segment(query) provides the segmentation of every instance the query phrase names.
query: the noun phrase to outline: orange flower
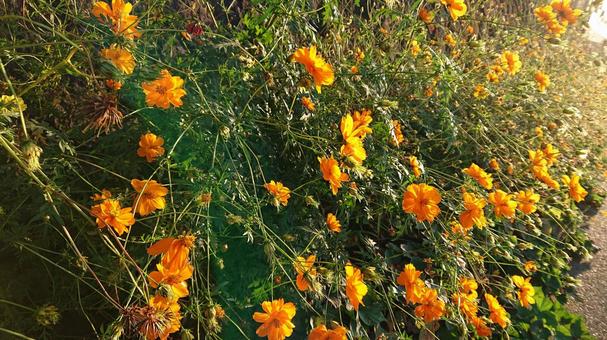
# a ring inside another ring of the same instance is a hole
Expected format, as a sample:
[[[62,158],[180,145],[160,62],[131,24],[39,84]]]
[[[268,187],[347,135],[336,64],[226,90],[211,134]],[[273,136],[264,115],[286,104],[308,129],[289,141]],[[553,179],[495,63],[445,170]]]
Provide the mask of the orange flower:
[[[163,254],[161,262],[164,267],[173,268],[184,267],[188,262],[188,258],[191,248],[193,248],[196,239],[195,236],[187,234],[177,238],[171,237],[164,238],[151,245],[147,250],[147,255],[154,256],[161,254]]]
[[[341,231],[341,226],[340,222],[333,213],[328,213],[326,219],[326,223],[330,231],[337,232],[337,233]]]
[[[362,301],[364,296],[367,294],[368,290],[367,285],[363,281],[363,275],[359,268],[355,268],[349,263],[345,265],[346,279],[346,294],[352,305],[357,312],[360,304],[364,306]]]
[[[318,159],[320,163],[320,168],[323,175],[323,179],[329,182],[333,195],[336,195],[338,190],[342,186],[341,181],[349,181],[349,176],[341,171],[336,160],[332,157],[329,158],[323,157]]]
[[[424,184],[410,184],[407,188],[403,196],[403,203],[402,201],[403,210],[407,213],[412,213],[416,215],[416,218],[418,222],[427,221],[432,222],[436,216],[440,213],[440,209],[438,206],[441,200],[441,196],[437,189],[431,186]]]
[[[494,212],[497,217],[501,217],[514,218],[515,210],[517,206],[517,202],[512,199],[513,195],[507,193],[501,190],[496,190],[488,195],[488,200],[494,207]]]
[[[495,158],[492,158],[489,163],[489,167],[494,170],[496,171],[500,170],[500,166],[498,162]]]
[[[135,223],[135,219],[131,211],[133,208],[121,208],[119,201],[114,199],[105,199],[104,201],[91,207],[91,213],[96,219],[97,226],[100,228],[111,226],[119,236],[130,229],[128,228]]]
[[[422,7],[419,11],[418,15],[419,17],[424,23],[429,24],[433,21],[434,17],[434,13],[430,11],[429,12],[426,8]]]
[[[531,214],[537,210],[536,204],[540,199],[540,195],[533,192],[533,190],[527,190],[525,191],[519,191],[516,199],[518,203],[517,208],[525,214]]]
[[[559,19],[563,24],[576,24],[578,17],[582,14],[582,10],[576,9],[571,9],[571,0],[552,0],[550,5],[555,12]]]
[[[444,5],[446,5],[449,12],[453,20],[457,20],[460,17],[466,14],[467,10],[467,7],[464,1],[465,0],[440,0],[440,2]]]
[[[141,36],[141,33],[137,31],[138,17],[130,14],[133,5],[123,0],[112,0],[110,5],[102,1],[98,1],[93,4],[92,13],[98,20],[102,21],[106,20],[110,23],[112,31],[117,35],[123,35],[128,39],[136,38]]]
[[[292,335],[295,326],[291,321],[296,313],[296,308],[294,304],[290,302],[285,303],[283,299],[279,299],[271,301],[264,301],[261,305],[264,312],[255,312],[252,319],[261,324],[256,331],[256,334],[261,337],[267,336],[269,340],[282,340]]]
[[[478,336],[483,337],[487,337],[491,336],[492,331],[491,330],[487,325],[484,319],[475,316],[475,317],[470,320],[472,324],[475,328],[478,335]]]
[[[452,34],[448,33],[450,34],[444,35],[446,36],[442,39],[451,47],[455,47],[456,45],[456,41]]]
[[[539,70],[535,72],[534,77],[535,81],[537,82],[538,88],[540,92],[545,92],[547,87],[550,85],[550,80],[549,76],[541,71],[540,72]]]
[[[357,74],[359,73],[359,69],[358,66],[354,65],[350,68],[351,73],[353,74]]]
[[[425,292],[426,288],[424,283],[420,278],[421,272],[417,270],[413,264],[407,264],[399,275],[397,279],[398,284],[405,287],[406,291],[406,298],[407,302],[412,303],[420,303]]]
[[[157,339],[166,340],[170,334],[177,332],[181,327],[181,319],[180,306],[175,298],[173,299],[156,294],[155,296],[151,298],[148,305],[148,309],[145,314],[145,318],[137,324],[140,333],[148,340],[155,340]]]
[[[315,255],[310,255],[307,259],[302,257],[297,257],[294,263],[294,267],[297,273],[296,282],[297,288],[301,291],[305,291],[312,288],[312,284],[309,280],[314,278],[316,275],[316,269],[313,267],[316,257]]]
[[[352,116],[349,113],[342,117],[340,124],[340,130],[342,134],[343,140],[347,142],[352,137],[356,138],[360,138],[362,140],[367,136],[365,135],[372,133],[372,128],[369,127],[370,123],[373,121],[370,110],[362,110],[361,112],[355,111]]]
[[[280,205],[287,206],[290,195],[290,189],[285,186],[280,182],[276,182],[272,179],[269,183],[264,184],[264,187],[273,195],[274,199],[274,204],[277,208]]]
[[[94,195],[90,197],[93,201],[101,201],[112,197],[112,193],[108,190],[106,189],[102,189],[101,194],[94,194]]]
[[[113,65],[124,74],[132,74],[136,64],[132,54],[127,50],[117,46],[115,43],[106,49],[102,49],[100,53],[103,58],[110,60]]]
[[[415,308],[415,315],[419,317],[423,317],[424,321],[427,323],[437,320],[441,318],[445,311],[445,304],[442,300],[438,299],[437,292],[435,289],[426,289],[422,298],[419,305]]]
[[[557,149],[551,144],[547,144],[542,150],[542,152],[543,156],[546,161],[548,166],[552,166],[556,162],[559,155],[560,155],[560,151]]]
[[[493,182],[492,175],[484,171],[484,170],[474,163],[472,163],[468,168],[464,168],[462,171],[476,180],[480,185],[486,189],[491,189],[493,186]]]
[[[463,194],[464,208],[465,210],[460,214],[459,219],[460,223],[465,229],[469,229],[475,225],[481,229],[487,225],[487,221],[484,214],[484,210],[483,210],[486,205],[486,201],[482,198],[478,198],[473,194],[465,192]]]
[[[112,79],[107,79],[105,82],[106,86],[110,89],[116,91],[120,90],[121,89],[123,84],[120,81]]]
[[[321,324],[313,329],[308,336],[308,340],[347,340],[347,330],[345,327],[338,325],[334,325],[334,328],[330,330],[327,329],[326,326]]]
[[[535,261],[529,260],[524,263],[524,269],[528,272],[532,273],[537,271],[538,269],[536,264]]]
[[[468,294],[462,292],[454,293],[452,296],[451,300],[453,304],[457,305],[461,313],[470,321],[477,317],[478,307],[476,300],[477,295],[476,290]]]
[[[148,133],[141,135],[138,145],[137,154],[140,157],[145,157],[147,162],[151,163],[157,158],[164,154],[165,150],[162,146],[164,143],[164,139],[152,133]]]
[[[535,299],[532,297],[535,293],[534,289],[530,282],[530,277],[526,279],[517,275],[511,276],[513,283],[520,289],[517,293],[520,302],[523,307],[528,308],[530,305],[535,303]]]
[[[150,273],[149,276],[149,282],[152,287],[155,288],[162,284],[169,286],[171,289],[173,296],[180,298],[190,295],[185,281],[191,278],[193,273],[193,266],[187,262],[180,266],[166,266],[162,263],[157,263],[156,268],[157,270]]]
[[[310,111],[314,111],[315,109],[315,105],[312,101],[310,97],[302,97],[301,100],[302,105],[308,110]]]
[[[409,159],[409,163],[412,168],[413,172],[415,177],[420,177],[422,173],[420,166],[420,164],[416,156],[410,156]]]
[[[171,104],[176,107],[179,107],[183,105],[182,98],[187,92],[183,89],[184,81],[180,76],[172,76],[168,70],[162,70],[158,79],[148,82],[143,82],[142,85],[143,90],[146,96],[146,104],[149,106],[154,106],[165,109],[169,108]]]
[[[133,179],[131,182],[132,187],[139,193],[133,204],[133,209],[141,216],[146,216],[157,210],[161,210],[165,208],[166,202],[164,196],[168,195],[168,189],[164,187],[154,180],[143,180]]]
[[[397,120],[391,120],[390,132],[391,136],[390,143],[398,148],[400,145],[404,140],[404,136],[401,129],[401,123]]]
[[[501,60],[503,68],[507,70],[509,75],[514,75],[519,72],[522,66],[522,62],[520,60],[518,53],[513,52],[509,51],[505,51],[501,56]]]
[[[313,77],[316,89],[318,93],[321,93],[321,86],[326,85],[332,85],[334,81],[334,73],[330,64],[326,63],[322,57],[317,54],[316,46],[313,45],[309,48],[299,48],[292,56],[292,61],[302,63],[308,72]]]
[[[588,192],[579,184],[580,178],[577,174],[572,174],[570,178],[568,175],[563,175],[562,178],[563,183],[569,188],[569,192],[570,196],[575,202],[579,202],[584,200]]]
[[[502,328],[506,328],[510,321],[507,314],[505,309],[501,306],[499,302],[495,297],[490,294],[485,294],[484,296],[489,308],[490,314],[489,318],[495,323],[499,324]]]

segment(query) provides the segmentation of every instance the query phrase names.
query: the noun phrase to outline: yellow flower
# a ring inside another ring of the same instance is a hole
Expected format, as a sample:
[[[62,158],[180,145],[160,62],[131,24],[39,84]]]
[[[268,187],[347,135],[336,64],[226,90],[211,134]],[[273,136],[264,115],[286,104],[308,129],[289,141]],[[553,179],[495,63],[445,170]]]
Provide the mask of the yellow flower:
[[[147,162],[151,163],[157,158],[164,154],[165,150],[162,146],[164,143],[164,139],[152,133],[148,133],[141,135],[139,142],[139,147],[137,150],[137,155],[140,157],[145,157]]]
[[[467,10],[467,7],[464,1],[465,0],[440,0],[440,2],[444,5],[446,5],[452,19],[456,20],[460,17],[466,14]]]
[[[422,173],[419,161],[418,161],[417,157],[412,155],[413,156],[409,156],[409,163],[412,168],[413,172],[415,177],[420,177]]]
[[[274,205],[278,207],[280,205],[287,206],[290,195],[290,189],[285,186],[280,182],[276,182],[272,179],[269,183],[263,184],[267,191],[274,197]]]
[[[340,153],[341,155],[349,159],[353,164],[361,165],[363,161],[367,158],[367,155],[363,143],[361,139],[357,137],[351,137],[347,139],[345,144],[341,146]]]
[[[354,53],[354,57],[357,63],[359,63],[363,61],[365,57],[365,53],[358,47],[357,47]]]
[[[138,194],[133,203],[133,210],[141,216],[146,216],[157,210],[161,210],[165,208],[166,202],[164,196],[168,195],[168,189],[154,180],[144,180],[132,179],[131,184]]]
[[[510,321],[507,314],[505,309],[501,306],[499,302],[495,297],[490,294],[485,294],[485,299],[489,308],[490,314],[489,318],[495,323],[499,324],[502,328],[506,328]]]
[[[445,304],[442,300],[438,299],[438,295],[436,289],[426,289],[422,298],[419,305],[415,308],[415,315],[423,318],[426,323],[432,322],[441,318],[445,311]]]
[[[187,92],[183,89],[184,81],[180,76],[172,76],[168,70],[161,70],[159,79],[149,82],[143,82],[142,85],[143,90],[146,96],[146,104],[150,106],[155,106],[166,109],[171,105],[178,107],[183,105],[182,98]]]
[[[556,36],[557,37],[559,37],[566,32],[568,26],[568,22],[560,22],[557,20],[553,20],[549,22],[548,22],[546,26],[549,32]]]
[[[342,118],[340,122],[340,130],[342,134],[343,140],[347,142],[351,137],[359,138],[362,140],[367,136],[365,135],[372,133],[372,128],[369,127],[370,123],[373,121],[370,110],[362,110],[361,112],[355,111],[352,116],[348,113],[344,116]]]
[[[487,97],[488,97],[489,93],[485,87],[481,84],[477,84],[474,89],[473,94],[474,97],[476,98],[483,99]]]
[[[364,305],[362,301],[364,296],[367,294],[368,290],[367,286],[363,281],[363,275],[359,268],[355,268],[349,263],[345,265],[346,279],[346,294],[351,303],[355,310],[358,310],[360,304]]]
[[[323,179],[329,182],[333,195],[336,195],[339,188],[341,188],[342,184],[341,182],[349,180],[349,176],[341,171],[336,160],[332,156],[329,158],[323,157],[318,159],[320,164],[320,168],[323,176]]]
[[[313,286],[309,279],[313,279],[316,275],[316,270],[317,269],[313,268],[316,257],[315,255],[310,255],[307,259],[303,257],[297,257],[294,263],[294,267],[297,273],[296,282],[297,288],[301,291],[305,291],[311,288]]]
[[[517,202],[512,199],[513,195],[507,193],[501,190],[496,190],[488,195],[488,200],[494,207],[494,212],[497,217],[502,217],[513,218],[514,216],[517,205]]]
[[[476,180],[480,185],[486,189],[491,189],[493,186],[493,182],[492,175],[484,171],[484,170],[474,163],[472,163],[468,168],[464,168],[462,171]]]
[[[330,330],[326,328],[326,326],[321,324],[313,329],[308,336],[308,340],[347,340],[347,330],[345,327],[338,325],[334,325],[333,329]]]
[[[312,101],[310,97],[302,97],[301,102],[304,107],[310,111],[314,111],[315,109],[315,105]]]
[[[577,174],[572,174],[570,178],[568,175],[563,175],[562,178],[563,183],[569,188],[569,193],[571,198],[576,202],[580,202],[584,200],[588,192],[579,184],[580,178]]]
[[[279,299],[271,301],[264,301],[261,305],[264,312],[255,312],[252,319],[261,324],[256,331],[256,334],[261,337],[268,337],[268,340],[283,340],[291,335],[295,326],[291,321],[296,313],[296,307],[292,302],[285,303],[283,299]]]
[[[542,152],[543,156],[546,161],[548,166],[550,166],[554,164],[561,152],[557,149],[551,144],[547,144],[542,150]]]
[[[112,30],[116,35],[122,35],[129,39],[140,37],[141,33],[137,31],[138,17],[130,14],[133,5],[123,0],[111,0],[111,6],[102,1],[98,1],[93,4],[92,13],[99,21],[108,20]]]
[[[528,308],[530,305],[535,303],[535,299],[533,297],[535,293],[534,289],[530,282],[530,277],[526,279],[517,275],[510,277],[515,285],[515,286],[519,288],[517,295],[520,302],[523,307]]]
[[[487,221],[485,217],[483,208],[486,206],[486,202],[483,198],[479,198],[470,193],[465,192],[467,193],[463,193],[464,208],[465,210],[460,214],[459,219],[460,223],[465,229],[469,229],[475,225],[481,229],[487,225]]]
[[[507,70],[508,74],[513,75],[514,75],[519,72],[522,66],[522,62],[520,60],[519,54],[514,52],[508,51],[506,51],[502,54],[501,59],[501,63],[502,61],[503,68]]]
[[[540,92],[545,92],[547,87],[550,85],[550,79],[548,75],[539,70],[535,72],[534,77],[535,81],[537,82],[538,88]]]
[[[410,44],[410,51],[413,56],[417,56],[421,51],[421,49],[418,42],[416,40],[412,40]]]
[[[92,206],[90,212],[96,219],[97,227],[102,228],[109,226],[112,227],[119,236],[123,234],[124,232],[129,230],[129,227],[135,223],[135,219],[131,211],[132,207],[122,208],[120,205],[119,201],[114,199],[105,199],[102,203]]]
[[[552,21],[556,19],[556,13],[555,13],[550,5],[548,5],[544,6],[538,7],[534,9],[534,14],[538,20],[542,23],[547,24]]]
[[[133,55],[127,50],[117,46],[115,43],[108,48],[101,50],[101,56],[106,59],[110,60],[113,65],[124,74],[132,74],[136,64]]]
[[[540,195],[533,192],[533,190],[529,190],[525,191],[520,191],[517,195],[518,209],[525,214],[531,214],[537,210],[536,204],[540,199]]]
[[[418,222],[427,221],[432,222],[440,212],[440,208],[438,206],[441,200],[441,196],[437,189],[426,184],[410,184],[407,188],[403,196],[402,206],[404,211],[407,213],[414,213]]]
[[[400,121],[396,120],[391,120],[391,127],[390,131],[391,135],[391,141],[390,139],[391,144],[397,147],[401,146],[400,145],[404,140],[404,136],[401,129],[401,125]]]
[[[326,63],[322,57],[317,54],[316,46],[313,45],[309,48],[299,48],[292,56],[292,62],[298,62],[304,65],[306,69],[314,79],[315,87],[318,93],[321,93],[321,86],[326,85],[324,86],[332,85],[334,81],[334,73],[330,64]]]
[[[492,158],[489,163],[489,167],[494,170],[496,171],[500,170],[500,166],[498,162],[495,158]]]
[[[443,40],[451,47],[455,47],[456,45],[456,41],[452,34],[448,33],[450,34],[445,35],[444,39]]]
[[[338,232],[337,233],[341,231],[341,226],[340,222],[333,213],[328,213],[326,219],[326,223],[328,227],[328,229],[334,232]]]
[[[534,129],[534,130],[536,134],[536,135],[538,138],[542,138],[544,136],[543,131],[543,129],[539,126]]]

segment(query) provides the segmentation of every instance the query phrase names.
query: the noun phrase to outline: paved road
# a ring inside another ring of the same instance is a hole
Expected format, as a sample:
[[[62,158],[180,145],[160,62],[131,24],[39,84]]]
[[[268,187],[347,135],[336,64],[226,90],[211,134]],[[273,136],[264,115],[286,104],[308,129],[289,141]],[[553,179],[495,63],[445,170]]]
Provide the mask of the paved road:
[[[607,202],[600,210],[600,212],[591,218],[588,222],[589,227],[588,232],[589,236],[599,250],[590,261],[574,265],[572,271],[581,282],[581,286],[577,288],[576,293],[567,304],[570,311],[583,315],[586,319],[590,333],[598,339],[607,339],[607,217],[605,216],[607,211]]]

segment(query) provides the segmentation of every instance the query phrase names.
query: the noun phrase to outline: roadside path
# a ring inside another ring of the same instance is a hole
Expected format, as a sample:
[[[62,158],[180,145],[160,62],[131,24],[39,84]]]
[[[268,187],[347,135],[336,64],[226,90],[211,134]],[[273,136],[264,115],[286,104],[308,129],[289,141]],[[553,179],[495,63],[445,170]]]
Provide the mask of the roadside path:
[[[604,214],[607,212],[607,202],[600,208],[599,212],[588,221],[588,234],[590,238],[599,251],[593,255],[591,260],[573,265],[572,272],[581,282],[574,295],[567,304],[568,309],[584,316],[590,333],[598,339],[607,339],[607,218]]]

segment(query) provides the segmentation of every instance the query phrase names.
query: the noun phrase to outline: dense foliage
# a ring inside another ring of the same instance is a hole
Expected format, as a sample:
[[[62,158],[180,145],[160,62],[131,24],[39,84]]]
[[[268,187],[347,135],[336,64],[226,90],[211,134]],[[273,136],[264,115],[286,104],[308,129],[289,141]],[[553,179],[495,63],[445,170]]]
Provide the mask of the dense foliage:
[[[120,1],[41,1],[3,7],[0,59],[0,144],[2,148],[0,214],[4,286],[0,286],[0,331],[17,336],[55,339],[72,337],[238,339],[269,335],[270,339],[294,338],[383,339],[483,337],[538,338],[589,338],[581,318],[566,311],[562,306],[576,281],[568,274],[571,259],[589,257],[592,247],[582,227],[584,214],[600,204],[604,137],[598,121],[605,97],[605,66],[583,39],[581,23],[586,14],[574,9],[568,1],[384,1],[255,1],[237,2],[149,0],[131,4]]]

